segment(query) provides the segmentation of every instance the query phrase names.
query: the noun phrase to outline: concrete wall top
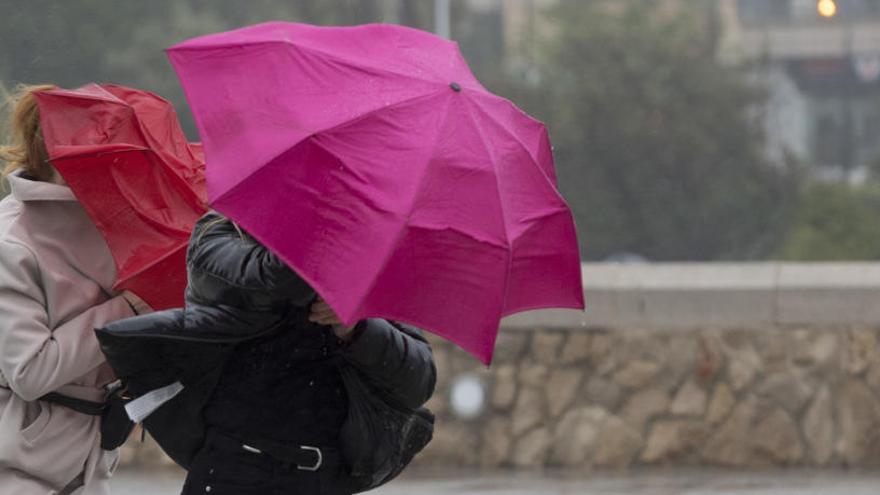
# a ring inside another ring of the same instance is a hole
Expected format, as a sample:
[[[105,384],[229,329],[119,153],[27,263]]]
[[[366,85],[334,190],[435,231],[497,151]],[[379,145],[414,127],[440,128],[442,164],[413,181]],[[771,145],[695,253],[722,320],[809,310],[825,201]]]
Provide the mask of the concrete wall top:
[[[636,326],[674,329],[703,326],[820,325],[880,324],[880,263],[586,263],[581,266],[587,311],[557,310],[538,310],[511,316],[502,320],[502,328],[559,328]]]

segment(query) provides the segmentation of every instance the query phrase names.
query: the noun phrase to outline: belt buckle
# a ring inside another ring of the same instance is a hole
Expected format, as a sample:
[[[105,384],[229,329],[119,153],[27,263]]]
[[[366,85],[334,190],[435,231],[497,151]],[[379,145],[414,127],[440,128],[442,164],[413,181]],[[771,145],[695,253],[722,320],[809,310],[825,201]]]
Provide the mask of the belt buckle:
[[[323,459],[322,452],[320,448],[316,447],[301,445],[300,449],[308,451],[314,451],[317,455],[317,459],[316,463],[312,466],[302,466],[297,463],[297,469],[312,472],[316,471],[321,467]]]

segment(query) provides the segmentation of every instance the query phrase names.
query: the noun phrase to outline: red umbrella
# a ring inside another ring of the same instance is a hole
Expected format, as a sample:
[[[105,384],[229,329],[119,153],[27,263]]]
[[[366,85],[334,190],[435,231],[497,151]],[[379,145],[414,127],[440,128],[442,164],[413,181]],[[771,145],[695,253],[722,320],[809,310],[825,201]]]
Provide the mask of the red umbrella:
[[[118,277],[113,289],[131,290],[156,309],[182,306],[186,283],[185,251],[193,225],[206,210],[204,166],[200,147],[187,143],[171,103],[151,93],[121,86],[90,84],[75,90],[59,89],[37,93],[42,131],[51,163],[61,174],[106,240],[116,263]]]

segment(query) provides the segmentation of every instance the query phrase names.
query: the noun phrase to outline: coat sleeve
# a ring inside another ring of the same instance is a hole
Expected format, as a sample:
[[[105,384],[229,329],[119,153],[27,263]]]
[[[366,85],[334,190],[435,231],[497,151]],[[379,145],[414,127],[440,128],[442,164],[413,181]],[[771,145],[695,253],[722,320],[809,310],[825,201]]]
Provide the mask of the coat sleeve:
[[[394,400],[404,406],[413,409],[420,407],[431,398],[436,384],[436,370],[430,345],[418,329],[406,325],[394,324],[382,319],[368,319],[361,322],[358,336],[343,350],[343,358],[366,375],[370,382],[385,392]]]
[[[190,278],[190,284],[199,292],[199,281],[205,281],[207,285],[221,284],[239,291],[258,291],[268,293],[284,294],[288,299],[299,305],[304,305],[311,301],[315,293],[307,283],[278,257],[261,244],[248,237],[243,237],[233,225],[215,213],[208,213],[197,222],[193,232],[188,251],[188,270],[203,276]]]
[[[103,363],[104,358],[92,330],[110,322],[133,315],[134,311],[121,295],[92,307],[54,329],[50,329],[46,309],[47,302],[42,291],[36,259],[28,248],[17,243],[5,242],[0,245],[0,369],[10,388],[24,400],[32,401],[67,384]]]

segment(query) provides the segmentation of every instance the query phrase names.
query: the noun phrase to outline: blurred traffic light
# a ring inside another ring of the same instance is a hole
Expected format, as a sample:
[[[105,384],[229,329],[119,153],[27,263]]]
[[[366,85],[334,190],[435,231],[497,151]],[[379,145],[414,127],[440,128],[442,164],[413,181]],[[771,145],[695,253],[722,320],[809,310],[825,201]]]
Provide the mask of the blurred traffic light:
[[[833,0],[819,0],[817,3],[817,10],[820,16],[826,18],[830,18],[836,15],[838,8],[836,2]]]

